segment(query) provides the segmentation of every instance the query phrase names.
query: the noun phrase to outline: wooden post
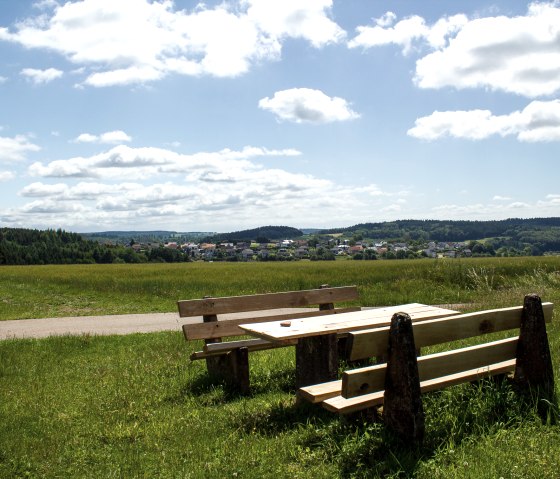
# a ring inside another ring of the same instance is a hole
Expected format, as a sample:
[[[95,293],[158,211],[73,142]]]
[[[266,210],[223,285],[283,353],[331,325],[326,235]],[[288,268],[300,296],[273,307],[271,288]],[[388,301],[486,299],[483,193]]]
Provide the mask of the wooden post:
[[[330,303],[324,303],[319,305],[319,310],[331,310],[335,309],[334,305],[331,301]],[[326,289],[330,288],[330,285],[326,284],[322,284],[319,289]]]
[[[318,336],[300,338],[296,346],[296,387],[298,388],[330,381],[338,378],[338,357],[337,334],[329,334]]]
[[[206,362],[207,368],[209,375],[217,377],[222,377],[224,361],[222,356],[215,357],[206,358]],[[203,323],[212,322],[218,322],[217,315],[213,314],[211,315],[203,315]],[[209,339],[204,339],[205,344],[209,344],[222,342],[222,338],[213,338]]]
[[[349,342],[347,337],[339,337],[337,344],[337,361],[342,360],[348,361],[350,349],[349,348]],[[331,310],[335,310],[335,306],[333,302],[327,303],[319,304],[319,311]],[[325,289],[330,288],[330,284],[322,284],[318,289]],[[336,379],[337,375],[333,378]]]
[[[230,361],[228,374],[227,383],[234,388],[240,393],[247,396],[250,392],[249,370],[248,351],[248,347],[243,347],[232,350],[228,355],[229,361]]]
[[[524,390],[535,389],[543,393],[548,400],[552,399],[554,392],[554,380],[552,363],[542,306],[541,298],[535,294],[525,296],[516,355],[516,365],[514,379],[517,385]]]
[[[230,353],[214,357],[210,357],[206,358],[206,364],[209,375],[226,383],[227,385],[236,389],[243,394],[249,394],[250,390],[249,381],[249,370],[248,353],[247,348],[241,348],[231,351]],[[209,315],[203,315],[203,322],[214,322],[218,321],[217,315],[213,314]],[[205,344],[222,342],[222,338],[211,338],[205,340]],[[210,296],[205,296],[204,299],[210,298]]]
[[[387,427],[395,433],[402,441],[408,445],[420,444],[423,440],[425,428],[424,414],[422,404],[416,351],[413,332],[412,321],[409,315],[404,313],[396,313],[391,320],[387,356],[387,365],[385,381],[384,406],[384,421]]]

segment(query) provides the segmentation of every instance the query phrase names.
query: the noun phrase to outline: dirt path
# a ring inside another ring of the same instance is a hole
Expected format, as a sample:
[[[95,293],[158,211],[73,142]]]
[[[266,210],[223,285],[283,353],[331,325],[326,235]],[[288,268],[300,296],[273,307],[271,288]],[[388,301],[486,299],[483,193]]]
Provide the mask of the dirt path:
[[[171,313],[161,313],[71,317],[57,318],[29,319],[0,321],[0,340],[15,338],[42,338],[50,336],[91,334],[96,335],[116,335],[136,333],[146,333],[160,331],[181,331],[182,324],[200,322],[202,317],[180,318],[177,312]],[[290,309],[269,310],[268,314],[281,314],[291,312],[309,311],[310,309],[294,308]],[[223,315],[221,317],[234,319],[251,316],[251,312]]]
[[[16,338],[42,338],[50,336],[91,334],[92,335],[118,335],[136,333],[147,333],[161,331],[181,331],[181,325],[188,323],[194,323],[202,321],[202,317],[180,318],[177,312],[171,313],[160,313],[72,317],[12,320],[0,321],[0,340]],[[284,308],[260,313],[266,315],[285,314],[289,313],[310,311],[314,308]],[[251,312],[220,315],[225,319],[233,319],[253,316]],[[439,306],[460,311],[464,309],[469,305],[461,304],[448,304]]]

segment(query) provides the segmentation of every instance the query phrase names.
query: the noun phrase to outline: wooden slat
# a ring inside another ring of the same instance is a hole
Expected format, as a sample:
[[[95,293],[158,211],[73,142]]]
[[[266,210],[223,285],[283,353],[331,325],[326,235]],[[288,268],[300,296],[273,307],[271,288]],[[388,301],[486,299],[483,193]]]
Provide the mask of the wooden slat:
[[[328,382],[304,387],[298,389],[297,395],[311,403],[318,403],[341,394],[342,380],[336,380]]]
[[[391,317],[398,312],[403,312],[409,314],[414,322],[458,314],[456,311],[416,303],[412,304],[364,310],[352,313],[341,314],[334,318],[325,317],[321,318],[307,318],[291,321],[290,327],[284,327],[279,323],[275,322],[269,323],[241,324],[240,328],[254,336],[274,341],[279,340],[300,338],[335,333],[339,334],[351,331],[384,326],[390,324]]]
[[[346,308],[339,308],[332,310],[324,310],[320,311],[311,309],[307,312],[281,314],[231,319],[221,319],[219,318],[217,322],[188,324],[182,326],[186,340],[219,338],[243,335],[247,334],[245,331],[239,328],[239,324],[250,324],[259,322],[278,321],[296,319],[305,317],[324,316],[324,315],[345,313],[355,311],[360,311],[360,307],[350,307]]]
[[[511,360],[489,365],[485,367],[474,369],[451,375],[437,378],[426,381],[422,381],[420,385],[422,393],[472,381],[495,375],[511,372],[515,369],[515,359]],[[322,402],[323,407],[330,411],[342,414],[350,414],[367,408],[381,405],[383,402],[384,391],[379,391],[374,393],[347,399],[340,396],[333,397]]]
[[[240,296],[211,298],[177,301],[180,317],[187,317],[214,314],[222,314],[236,312],[295,307],[303,307],[320,304],[354,300],[358,299],[358,292],[356,286],[341,287],[263,294]]]
[[[261,339],[245,339],[247,340],[231,341],[227,342],[206,344],[203,348],[204,352],[209,353],[221,353],[241,347],[247,347],[249,351],[265,350],[277,347],[287,346],[295,344],[295,340],[291,344],[287,343],[273,343],[269,341]]]
[[[515,358],[518,337],[514,337],[474,346],[418,357],[418,369],[421,382],[431,380],[438,377],[459,373],[462,371],[480,368],[486,365],[501,362]],[[373,393],[384,388],[386,363],[378,365],[343,372],[341,395],[346,398]]]
[[[415,343],[418,348],[477,336],[488,333],[508,330],[520,327],[522,307],[515,307],[483,311],[447,317],[442,319],[427,320],[414,324],[414,331]],[[389,327],[380,327],[380,328],[350,333],[349,338],[351,346],[350,360],[355,360],[384,355],[387,348]],[[551,322],[553,313],[553,303],[542,303],[546,322]]]
[[[272,343],[268,341],[259,339],[255,339],[253,340],[248,340],[234,341],[219,343],[213,343],[204,346],[203,351],[199,351],[195,352],[190,355],[190,360],[197,360],[224,355],[225,354],[241,347],[247,347],[249,352],[260,351],[296,345],[297,340],[288,341],[281,343]]]

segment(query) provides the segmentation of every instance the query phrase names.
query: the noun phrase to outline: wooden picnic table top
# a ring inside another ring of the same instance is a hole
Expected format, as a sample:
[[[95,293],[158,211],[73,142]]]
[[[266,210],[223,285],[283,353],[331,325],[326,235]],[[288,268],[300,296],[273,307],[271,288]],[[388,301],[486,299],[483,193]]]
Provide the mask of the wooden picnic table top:
[[[444,308],[416,303],[409,304],[379,308],[315,317],[309,317],[296,319],[238,325],[244,331],[253,336],[273,341],[281,341],[322,335],[343,333],[358,330],[377,328],[390,325],[392,315],[401,312],[409,314],[413,322],[444,317],[459,314],[456,311]]]

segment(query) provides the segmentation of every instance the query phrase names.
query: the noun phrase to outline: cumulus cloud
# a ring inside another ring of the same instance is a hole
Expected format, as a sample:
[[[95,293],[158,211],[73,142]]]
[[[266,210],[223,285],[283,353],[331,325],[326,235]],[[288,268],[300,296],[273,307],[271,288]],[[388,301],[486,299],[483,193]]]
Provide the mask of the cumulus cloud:
[[[107,132],[97,135],[87,133],[83,133],[78,136],[74,141],[77,143],[95,143],[112,144],[116,144],[125,142],[129,142],[133,139],[123,131],[119,130]]]
[[[441,112],[436,111],[429,116],[418,118],[414,127],[408,130],[408,135],[425,140],[433,140],[445,137],[450,137],[474,140],[481,140],[496,135],[503,136],[516,136],[519,141],[528,142],[539,142],[560,141],[560,99],[551,101],[533,101],[521,111],[516,111],[506,115],[494,115],[488,110],[452,111]]]
[[[29,152],[39,151],[40,147],[30,142],[28,138],[24,135],[17,135],[13,138],[0,136],[0,162],[14,162],[26,160],[26,154]]]
[[[12,180],[14,177],[15,179],[15,174],[11,171],[0,171],[0,182],[4,182]]]
[[[25,20],[10,28],[0,28],[0,40],[15,42],[28,48],[45,49],[57,52],[88,72],[83,84],[99,87],[156,81],[171,73],[187,75],[210,75],[222,77],[232,77],[246,73],[255,62],[273,60],[280,57],[283,43],[288,38],[307,40],[315,48],[343,40],[346,34],[329,16],[333,0],[311,0],[304,2],[296,0],[233,0],[225,1],[211,8],[200,2],[192,11],[178,10],[172,1],[126,0],[83,0],[66,2],[60,5],[55,2],[41,2],[53,10]]]
[[[400,47],[405,54],[430,51],[417,60],[414,81],[419,88],[481,88],[503,91],[533,98],[552,95],[560,91],[560,49],[557,44],[560,33],[560,4],[556,1],[530,3],[526,15],[510,16],[502,15],[470,18],[462,14],[441,18],[431,25],[423,18],[416,15],[397,21],[397,17],[392,11],[374,20],[373,25],[357,27],[357,35],[347,43],[350,48],[373,48],[391,44]]]
[[[270,111],[276,115],[278,119],[300,123],[327,123],[337,121],[342,121],[351,120],[359,117],[359,114],[353,111],[347,101],[338,97],[330,97],[319,90],[304,88],[295,88],[276,92],[272,98],[266,97],[259,101],[259,108]]]
[[[24,68],[20,73],[30,81],[37,85],[40,84],[48,83],[54,80],[63,76],[63,72],[57,69],[53,68],[49,68],[44,70],[29,68]]]
[[[461,14],[442,18],[432,25],[427,25],[422,17],[415,15],[396,22],[397,17],[394,13],[389,11],[379,18],[374,19],[374,26],[359,26],[356,30],[359,34],[348,43],[349,49],[358,47],[367,48],[392,44],[402,47],[403,53],[409,53],[415,44],[426,44],[433,48],[440,48],[446,46],[449,37],[461,29],[468,21],[467,17]]]
[[[47,163],[34,163],[27,172],[41,177],[21,188],[18,195],[29,202],[20,207],[1,211],[2,220],[11,224],[28,224],[41,225],[58,224],[70,229],[106,228],[117,223],[124,227],[143,228],[148,221],[153,227],[186,228],[186,224],[216,228],[251,226],[270,222],[270,217],[283,224],[292,224],[303,216],[311,224],[335,224],[358,220],[362,212],[374,209],[379,211],[388,204],[401,204],[400,200],[407,192],[388,192],[376,185],[338,185],[332,181],[309,174],[293,173],[278,167],[269,167],[259,163],[262,158],[291,158],[300,154],[297,150],[287,149],[280,150],[249,146],[238,150],[227,149],[211,152],[200,152],[187,155],[156,148],[137,148],[121,145],[91,156],[62,159]]]
[[[180,154],[170,150],[150,147],[138,148],[133,148],[123,145],[119,145],[107,151],[88,157],[76,157],[65,160],[55,160],[46,165],[38,161],[29,167],[29,172],[32,176],[51,177],[104,178],[133,178],[144,179],[163,174],[187,174],[198,178],[203,172],[208,175],[216,173],[227,174],[228,170],[238,168],[245,170],[256,168],[249,160],[254,158],[272,156],[296,156],[301,153],[294,149],[274,150],[248,146],[238,151],[227,149],[216,152],[202,152],[190,155]]]
[[[554,94],[560,90],[560,49],[557,44],[560,33],[560,5],[556,2],[530,4],[526,16],[511,17],[499,16],[474,19],[466,23],[447,47],[429,54],[417,61],[415,81],[420,88],[439,88],[450,86],[457,88],[485,88],[504,91],[521,95],[531,98]]]

